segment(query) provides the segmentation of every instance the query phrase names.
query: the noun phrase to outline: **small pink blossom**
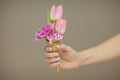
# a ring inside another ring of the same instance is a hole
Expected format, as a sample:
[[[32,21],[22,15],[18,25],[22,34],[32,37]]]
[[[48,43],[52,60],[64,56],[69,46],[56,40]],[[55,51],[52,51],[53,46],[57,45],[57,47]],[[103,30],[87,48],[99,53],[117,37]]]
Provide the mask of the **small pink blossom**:
[[[36,33],[35,41],[36,40],[38,41],[50,33],[53,29],[53,25],[50,23],[46,24],[42,29],[39,29]]]
[[[63,39],[63,35],[57,32],[52,32],[50,33],[45,37],[49,40],[59,40]]]

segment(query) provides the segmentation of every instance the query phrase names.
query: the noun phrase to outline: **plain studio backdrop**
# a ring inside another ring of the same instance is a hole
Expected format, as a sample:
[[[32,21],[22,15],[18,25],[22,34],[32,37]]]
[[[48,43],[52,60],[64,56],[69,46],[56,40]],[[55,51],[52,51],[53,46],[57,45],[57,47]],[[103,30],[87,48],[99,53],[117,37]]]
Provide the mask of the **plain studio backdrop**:
[[[44,48],[46,45],[44,38],[40,41],[42,42],[36,42],[34,38],[35,38],[35,32],[45,24],[46,24],[47,20],[47,13],[52,5],[54,4],[58,5],[60,4],[64,7],[64,12],[63,17],[67,19],[67,28],[62,41],[62,43],[72,46],[75,50],[80,51],[84,50],[97,45],[117,34],[120,33],[120,1],[118,0],[0,0],[0,80],[120,80],[120,59],[117,59],[97,64],[94,64],[82,67],[78,69],[67,70],[63,70],[59,73],[56,72],[55,69],[51,68],[48,67],[48,64],[45,59],[44,52]]]

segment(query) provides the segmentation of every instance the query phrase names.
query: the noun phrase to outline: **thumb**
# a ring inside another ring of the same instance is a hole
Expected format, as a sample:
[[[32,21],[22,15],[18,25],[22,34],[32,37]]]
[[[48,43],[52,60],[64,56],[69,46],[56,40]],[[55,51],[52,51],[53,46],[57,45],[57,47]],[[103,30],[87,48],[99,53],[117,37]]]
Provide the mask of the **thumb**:
[[[63,52],[66,52],[70,50],[72,48],[70,46],[63,44],[62,45],[61,43],[60,48],[59,50]]]

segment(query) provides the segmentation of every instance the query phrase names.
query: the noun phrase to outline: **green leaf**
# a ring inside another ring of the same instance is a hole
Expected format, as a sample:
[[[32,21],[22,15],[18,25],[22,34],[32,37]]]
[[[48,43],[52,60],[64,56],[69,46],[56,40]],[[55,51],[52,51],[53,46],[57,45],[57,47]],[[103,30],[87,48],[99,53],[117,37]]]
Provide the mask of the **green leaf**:
[[[47,15],[47,22],[51,22],[50,16],[50,12],[48,12]]]
[[[58,43],[58,40],[55,40],[52,42],[57,43]]]

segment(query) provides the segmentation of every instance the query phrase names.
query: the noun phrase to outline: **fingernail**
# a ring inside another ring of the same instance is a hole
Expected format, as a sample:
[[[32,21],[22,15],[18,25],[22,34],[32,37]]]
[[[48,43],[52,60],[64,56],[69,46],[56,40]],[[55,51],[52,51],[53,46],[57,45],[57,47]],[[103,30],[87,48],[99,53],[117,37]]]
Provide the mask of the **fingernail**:
[[[48,51],[52,51],[52,48],[49,47],[45,49]]]
[[[60,62],[55,63],[58,64],[60,64]]]
[[[59,54],[58,53],[54,53],[54,56],[59,56]]]
[[[56,46],[58,49],[62,47],[59,45]]]
[[[56,61],[59,61],[60,59],[61,58],[56,58]]]

